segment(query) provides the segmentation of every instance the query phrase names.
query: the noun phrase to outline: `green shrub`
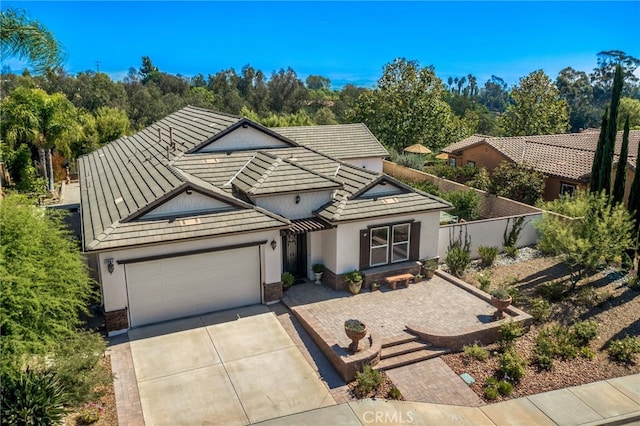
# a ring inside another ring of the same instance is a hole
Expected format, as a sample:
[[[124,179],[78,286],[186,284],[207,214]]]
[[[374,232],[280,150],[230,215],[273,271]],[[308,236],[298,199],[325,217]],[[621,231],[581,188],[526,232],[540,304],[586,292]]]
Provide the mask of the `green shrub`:
[[[589,320],[585,321],[576,322],[572,327],[573,333],[576,343],[581,346],[587,345],[589,342],[597,337],[599,329],[598,323],[593,320]]]
[[[506,289],[507,293],[512,299],[512,304],[515,305],[519,305],[522,303],[523,299],[522,290],[518,287],[509,287],[507,288]]]
[[[462,190],[454,191],[443,194],[443,198],[449,201],[455,208],[449,213],[466,221],[471,221],[477,219],[479,216],[480,197],[475,190],[471,189],[472,190]]]
[[[478,246],[478,253],[480,257],[482,267],[488,267],[492,266],[492,265],[499,253],[499,248],[495,246]]]
[[[483,387],[483,391],[484,395],[487,400],[494,400],[498,398],[499,394],[498,387],[497,388],[498,382],[494,377],[488,377],[485,381]]]
[[[515,339],[523,335],[524,331],[523,327],[517,322],[513,321],[507,321],[500,326],[498,330],[498,342],[504,347],[512,345]]]
[[[542,354],[536,354],[538,353],[534,354],[534,363],[542,370],[552,370],[554,364],[553,357],[548,355]]]
[[[503,246],[503,250],[506,255],[510,257],[515,259],[517,257],[518,249],[516,246],[512,246],[508,245],[510,246]]]
[[[481,361],[488,359],[489,353],[487,350],[477,343],[472,344],[474,345],[467,345],[463,346],[463,350],[466,356],[471,359],[475,359]]]
[[[356,372],[356,378],[357,386],[358,390],[365,394],[367,394],[382,384],[383,380],[383,376],[378,370],[374,370],[371,366],[365,365],[362,372]]]
[[[580,356],[587,359],[592,360],[593,360],[595,356],[595,352],[588,347],[586,346],[580,349]]]
[[[0,405],[2,414],[2,423],[10,425],[54,425],[61,424],[66,412],[64,406],[67,401],[63,386],[53,372],[37,370],[27,368],[26,370],[15,375],[3,374],[2,381],[2,396]]]
[[[481,273],[477,275],[477,279],[479,284],[480,289],[485,292],[488,292],[490,287],[491,287],[491,274],[489,273],[483,274]]]
[[[389,399],[396,400],[400,400],[402,399],[402,395],[400,391],[397,387],[394,386],[390,388],[387,394],[387,398]]]
[[[514,350],[509,350],[499,356],[499,371],[500,375],[504,376],[506,380],[516,383],[520,381],[524,377],[526,373],[527,361]]]
[[[281,276],[281,280],[283,285],[283,287],[287,288],[294,284],[295,279],[292,273],[288,272],[284,272]]]
[[[565,359],[573,359],[577,357],[579,352],[579,347],[576,340],[572,329],[568,327],[557,326],[557,327],[552,328],[556,342],[557,354]]]
[[[100,362],[106,349],[106,341],[98,334],[84,331],[78,333],[60,344],[53,356],[51,369],[55,372],[60,382],[68,395],[70,404],[78,406],[89,401],[95,400],[103,395],[104,388],[111,383],[113,378],[108,368]]]
[[[532,316],[534,320],[539,323],[544,321],[548,319],[550,315],[551,311],[551,304],[543,298],[539,297],[530,300],[529,305],[529,312]]]
[[[632,363],[639,352],[640,354],[640,338],[628,336],[622,339],[611,340],[608,350],[610,358],[615,361],[625,363]]]
[[[553,334],[549,332],[549,329],[543,329],[538,334],[535,341],[536,345],[533,352],[533,361],[540,369],[547,370],[551,370],[553,367],[553,360],[557,353],[557,348]]]
[[[79,411],[77,419],[80,424],[85,425],[89,425],[95,423],[99,420],[102,415],[104,411],[104,407],[98,403],[92,402],[84,405]]]
[[[491,184],[490,176],[486,168],[482,167],[478,167],[475,176],[470,180],[466,182],[466,185],[483,191],[489,191]]]
[[[544,284],[537,288],[537,292],[540,296],[547,300],[551,302],[558,302],[563,300],[564,294],[564,284],[560,281],[555,280]]]
[[[576,297],[575,301],[578,306],[582,306],[590,309],[598,305],[602,300],[596,289],[592,287],[588,286],[580,289]]]
[[[471,260],[470,253],[462,248],[458,247],[452,247],[447,253],[445,258],[445,262],[449,269],[452,274],[458,277],[462,276],[470,264]]]
[[[508,396],[512,394],[513,390],[513,385],[509,382],[505,380],[500,380],[502,381],[498,382],[497,387],[499,393],[504,396]]]

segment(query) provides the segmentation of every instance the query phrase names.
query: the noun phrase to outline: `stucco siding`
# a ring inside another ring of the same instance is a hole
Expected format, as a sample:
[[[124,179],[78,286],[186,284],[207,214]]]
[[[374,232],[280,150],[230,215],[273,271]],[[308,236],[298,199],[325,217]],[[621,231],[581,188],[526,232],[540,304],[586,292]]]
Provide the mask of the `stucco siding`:
[[[383,167],[383,162],[381,157],[367,157],[365,158],[343,158],[342,161],[360,168],[365,168],[365,169],[379,173],[382,173]]]
[[[142,219],[148,219],[156,217],[164,217],[174,215],[189,213],[218,210],[231,208],[232,207],[228,204],[192,190],[191,194],[184,192],[169,200],[142,216]]]
[[[330,230],[322,231],[308,233],[307,236],[308,249],[307,252],[307,261],[308,269],[307,274],[309,279],[314,279],[314,275],[311,269],[313,264],[318,263],[326,264],[326,263],[323,257],[323,251],[324,241]]]
[[[547,201],[551,201],[557,199],[560,194],[562,184],[574,185],[578,189],[586,189],[587,186],[583,183],[566,179],[562,179],[555,177],[546,177],[544,190],[543,193],[543,199]]]
[[[198,152],[207,152],[232,151],[250,149],[279,148],[290,146],[284,142],[265,133],[250,127],[244,128],[240,127],[210,144],[198,150]]]
[[[269,211],[280,215],[289,219],[298,219],[307,218],[312,216],[311,212],[319,208],[331,200],[332,191],[319,191],[315,192],[303,192],[296,194],[291,194],[263,197],[256,197],[253,200],[256,205]],[[299,203],[296,203],[296,196],[300,197]]]
[[[459,156],[455,156],[449,153],[449,157],[456,157],[456,165],[461,167],[467,165],[470,161],[474,162],[476,167],[485,167],[490,172],[494,170],[501,162],[510,160],[489,146],[484,144],[480,144],[466,149]]]
[[[282,254],[280,249],[273,250],[268,243],[272,240],[280,241],[279,231],[268,231],[259,233],[243,234],[213,239],[193,240],[193,241],[135,248],[99,253],[97,265],[101,281],[104,311],[114,311],[128,307],[125,271],[125,265],[116,263],[117,261],[145,257],[180,253],[196,250],[229,246],[260,241],[268,241],[260,249],[263,258],[262,283],[270,283],[280,281],[282,265]],[[105,261],[113,257],[115,266],[113,273],[109,274]]]

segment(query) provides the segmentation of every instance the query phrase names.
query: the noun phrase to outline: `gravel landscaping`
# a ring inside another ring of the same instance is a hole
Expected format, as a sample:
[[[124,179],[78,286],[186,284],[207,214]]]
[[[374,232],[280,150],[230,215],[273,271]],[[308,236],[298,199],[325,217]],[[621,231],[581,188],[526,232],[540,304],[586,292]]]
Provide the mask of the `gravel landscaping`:
[[[533,325],[530,331],[515,341],[515,351],[529,361],[524,378],[515,386],[510,396],[499,396],[494,402],[626,375],[640,373],[640,366],[638,362],[631,364],[621,364],[610,360],[606,349],[610,341],[628,336],[640,336],[640,293],[627,285],[629,277],[611,267],[583,279],[574,291],[569,291],[570,284],[557,284],[565,289],[565,294],[562,300],[551,302],[549,316],[543,321]],[[563,282],[568,279],[568,270],[557,258],[541,256],[535,249],[525,248],[520,251],[516,260],[501,255],[492,267],[484,270],[476,262],[462,278],[470,283],[478,286],[477,274],[490,272],[492,288],[505,284],[514,291],[514,304],[529,312],[527,301],[539,296],[540,287],[550,282]],[[540,370],[531,363],[536,338],[542,328],[551,324],[566,326],[582,320],[595,320],[598,325],[598,337],[587,345],[595,355],[592,359],[580,357],[565,360],[555,359],[552,371]],[[471,360],[462,352],[441,357],[457,374],[468,373],[476,380],[471,388],[483,398],[483,385],[486,379],[494,375],[498,367],[499,346],[495,344],[486,347],[491,355],[486,361]]]

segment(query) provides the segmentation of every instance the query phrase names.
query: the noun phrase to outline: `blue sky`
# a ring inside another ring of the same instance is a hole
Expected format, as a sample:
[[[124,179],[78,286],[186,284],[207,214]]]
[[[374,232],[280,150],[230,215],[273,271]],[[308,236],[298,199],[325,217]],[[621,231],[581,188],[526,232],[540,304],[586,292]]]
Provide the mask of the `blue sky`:
[[[567,66],[590,72],[596,65],[598,51],[617,49],[640,58],[640,2],[363,2],[207,2],[131,2],[127,1],[99,2],[39,2],[2,0],[2,8],[23,8],[31,18],[38,19],[54,33],[67,52],[66,70],[72,73],[96,68],[96,61],[100,62],[100,70],[121,79],[130,67],[140,68],[141,56],[149,56],[161,71],[189,76],[202,72],[205,76],[232,67],[238,71],[247,63],[267,73],[290,66],[303,78],[312,73],[330,77],[336,87],[348,81],[370,86],[381,76],[383,65],[398,57],[416,59],[423,65],[434,65],[438,76],[445,80],[450,76],[476,75],[482,85],[493,73],[511,84],[531,72],[541,68],[554,80],[558,71]],[[19,71],[22,65],[15,60],[4,60],[15,71]]]

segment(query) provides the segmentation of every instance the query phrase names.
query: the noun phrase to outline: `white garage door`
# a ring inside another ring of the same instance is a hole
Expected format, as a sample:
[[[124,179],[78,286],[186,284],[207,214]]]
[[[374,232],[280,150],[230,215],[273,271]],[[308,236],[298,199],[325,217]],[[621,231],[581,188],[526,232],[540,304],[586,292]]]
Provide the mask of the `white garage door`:
[[[224,309],[260,303],[259,255],[258,246],[250,247],[136,263],[126,264],[126,274],[131,326],[136,326]]]

